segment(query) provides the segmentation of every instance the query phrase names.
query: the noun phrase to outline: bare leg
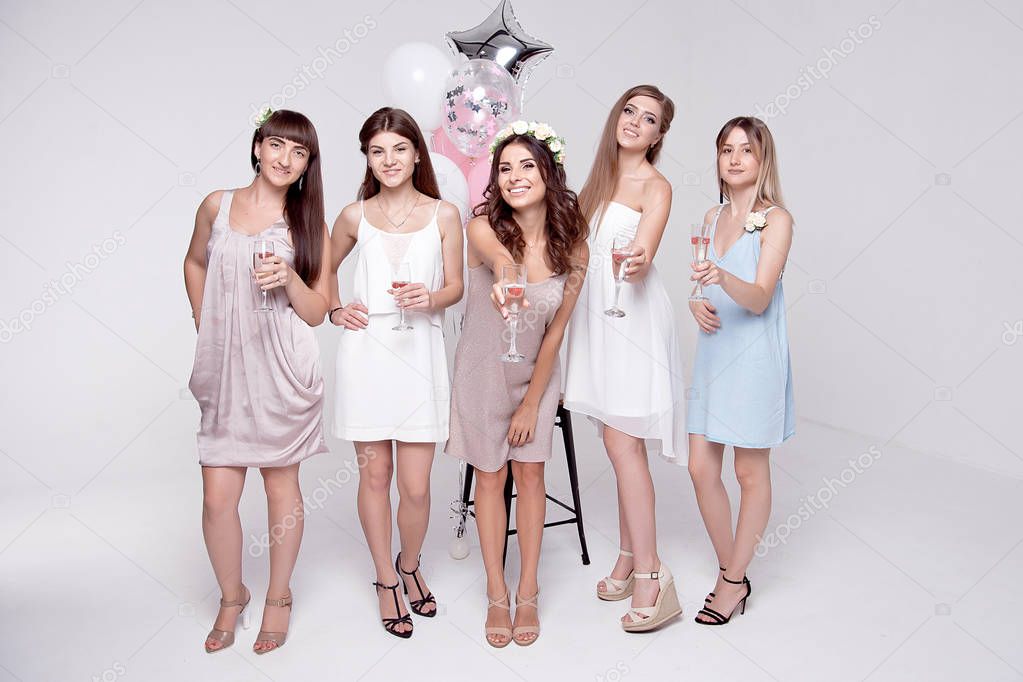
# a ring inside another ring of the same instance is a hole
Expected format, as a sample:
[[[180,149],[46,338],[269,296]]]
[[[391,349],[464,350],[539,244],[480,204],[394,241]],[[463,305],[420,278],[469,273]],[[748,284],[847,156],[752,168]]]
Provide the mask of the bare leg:
[[[771,488],[769,458],[770,449],[750,449],[735,447],[735,473],[740,486],[740,509],[731,556],[724,565],[727,569],[724,576],[733,581],[741,581],[752,558],[757,544],[765,529],[770,515],[772,493]],[[747,593],[747,588],[741,584],[728,583],[721,581],[720,591],[716,591],[712,606],[715,611],[728,616]]]
[[[618,480],[620,516],[624,515],[634,555],[634,567],[637,572],[646,573],[660,570],[660,561],[656,549],[655,492],[649,469],[644,440],[609,427],[604,427],[604,443]],[[631,607],[646,607],[655,605],[659,591],[658,580],[636,580]],[[620,620],[631,623],[632,618],[626,615]]]
[[[689,434],[689,456],[688,469],[693,482],[700,511],[716,554],[719,566],[728,568],[733,546],[732,519],[730,503],[727,492],[721,479],[724,445],[706,440],[703,435]],[[725,584],[719,572],[714,589],[714,594],[719,594]]]
[[[411,443],[398,441],[396,445],[397,455],[397,482],[399,493],[399,503],[397,517],[401,550],[401,567],[403,571],[411,571],[416,567],[428,526],[430,510],[430,475],[436,447],[436,443]],[[421,572],[417,570],[416,575],[422,588],[421,594],[413,576],[403,572],[399,577],[405,582],[410,601],[424,599],[430,591]],[[432,613],[437,609],[433,603],[427,603],[422,608],[423,613]]]
[[[392,517],[390,492],[393,469],[392,440],[384,441],[355,443],[360,469],[358,496],[358,513],[375,568],[376,581],[386,585],[394,585],[399,581],[391,561],[392,541]],[[403,600],[399,599],[401,613],[396,613],[392,590],[377,590],[381,618],[394,618],[403,616],[407,613]],[[411,625],[402,622],[393,629],[398,632],[406,632],[412,629]]]
[[[627,521],[625,517],[626,506],[620,503],[624,496],[622,487],[623,483],[616,475],[617,498],[619,518],[620,541],[619,546],[621,550],[632,552],[632,542],[629,534]],[[619,554],[609,577],[619,580],[626,580],[634,567],[634,557]],[[605,580],[600,580],[597,587],[599,592],[607,592],[607,587]],[[609,427],[605,427],[601,431],[606,432]]]
[[[510,468],[506,465],[496,472],[475,471],[476,487],[474,506],[483,559],[487,576],[487,596],[496,602],[507,595],[503,563],[503,554],[507,520],[504,499],[504,486]],[[510,611],[492,606],[487,611],[486,627],[511,627]],[[495,644],[504,644],[509,640],[502,635],[487,635],[488,639]]]
[[[546,504],[546,494],[544,476],[545,462],[522,462],[512,461],[511,465],[517,494],[516,513],[517,538],[521,557],[520,581],[517,592],[516,603],[520,600],[528,600],[538,593],[538,567],[544,527]],[[540,625],[537,610],[532,604],[515,608],[514,626]],[[537,638],[535,633],[520,633],[517,638],[520,642],[527,643]]]
[[[287,466],[261,468],[268,505],[268,520],[270,567],[270,574],[267,599],[279,599],[290,596],[290,581],[297,559],[304,530],[304,507],[299,484],[299,463]],[[261,630],[269,632],[287,632],[291,613],[291,607],[264,606]],[[253,650],[267,650],[275,648],[276,644],[269,641],[257,641]]]
[[[245,480],[246,467],[202,467],[203,495],[202,530],[209,557],[223,598],[228,601],[244,600],[242,581],[242,531],[238,507]],[[220,630],[234,631],[240,608],[221,608],[213,627]],[[209,639],[205,644],[213,650],[221,647],[220,641]]]

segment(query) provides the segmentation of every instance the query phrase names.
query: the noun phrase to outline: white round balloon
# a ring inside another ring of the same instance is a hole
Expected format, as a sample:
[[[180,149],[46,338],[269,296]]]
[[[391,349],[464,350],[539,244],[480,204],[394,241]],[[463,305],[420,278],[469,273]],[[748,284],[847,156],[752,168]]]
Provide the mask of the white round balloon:
[[[464,226],[468,218],[469,189],[468,184],[462,172],[455,163],[442,154],[432,151],[429,156],[435,172],[442,199],[455,205],[458,209]]]
[[[385,95],[392,106],[403,109],[414,118],[423,132],[433,130],[441,124],[444,84],[453,66],[450,58],[438,48],[426,42],[413,42],[400,45],[385,59],[383,66],[383,86]]]

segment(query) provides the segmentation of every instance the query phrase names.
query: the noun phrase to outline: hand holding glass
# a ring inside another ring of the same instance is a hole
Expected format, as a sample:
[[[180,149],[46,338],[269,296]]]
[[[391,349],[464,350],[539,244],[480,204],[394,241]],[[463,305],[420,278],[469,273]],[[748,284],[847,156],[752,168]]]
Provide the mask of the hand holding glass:
[[[526,280],[526,270],[524,265],[518,264],[511,264],[502,266],[501,285],[505,300],[505,305],[509,307],[508,323],[510,334],[510,346],[508,351],[499,358],[505,362],[517,363],[524,359],[524,355],[518,352],[516,346],[517,323],[520,304],[524,299]]]
[[[275,255],[274,246],[274,241],[260,239],[253,242],[253,267],[254,273],[260,273],[261,269],[266,263],[266,259],[270,259]],[[267,290],[262,289],[262,305],[256,308],[254,312],[269,312],[274,309],[268,304],[267,297]],[[257,278],[257,284],[261,284]]]

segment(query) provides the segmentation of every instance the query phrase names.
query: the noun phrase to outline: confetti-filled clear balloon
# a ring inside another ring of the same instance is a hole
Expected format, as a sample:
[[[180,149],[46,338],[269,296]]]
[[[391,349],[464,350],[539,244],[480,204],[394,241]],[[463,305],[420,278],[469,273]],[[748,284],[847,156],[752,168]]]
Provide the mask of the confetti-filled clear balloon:
[[[446,135],[461,153],[471,158],[478,158],[488,153],[490,143],[498,131],[520,116],[520,97],[518,89],[509,73],[493,61],[473,59],[462,64],[452,72],[446,83],[443,106],[445,116],[443,124]]]

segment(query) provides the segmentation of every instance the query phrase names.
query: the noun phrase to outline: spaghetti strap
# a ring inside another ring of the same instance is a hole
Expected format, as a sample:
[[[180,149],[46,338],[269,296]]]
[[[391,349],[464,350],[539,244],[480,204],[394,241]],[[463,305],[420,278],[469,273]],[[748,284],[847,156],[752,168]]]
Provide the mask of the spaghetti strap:
[[[438,215],[440,206],[443,200],[439,199],[438,199],[435,206],[435,211],[433,217],[435,221]]]

